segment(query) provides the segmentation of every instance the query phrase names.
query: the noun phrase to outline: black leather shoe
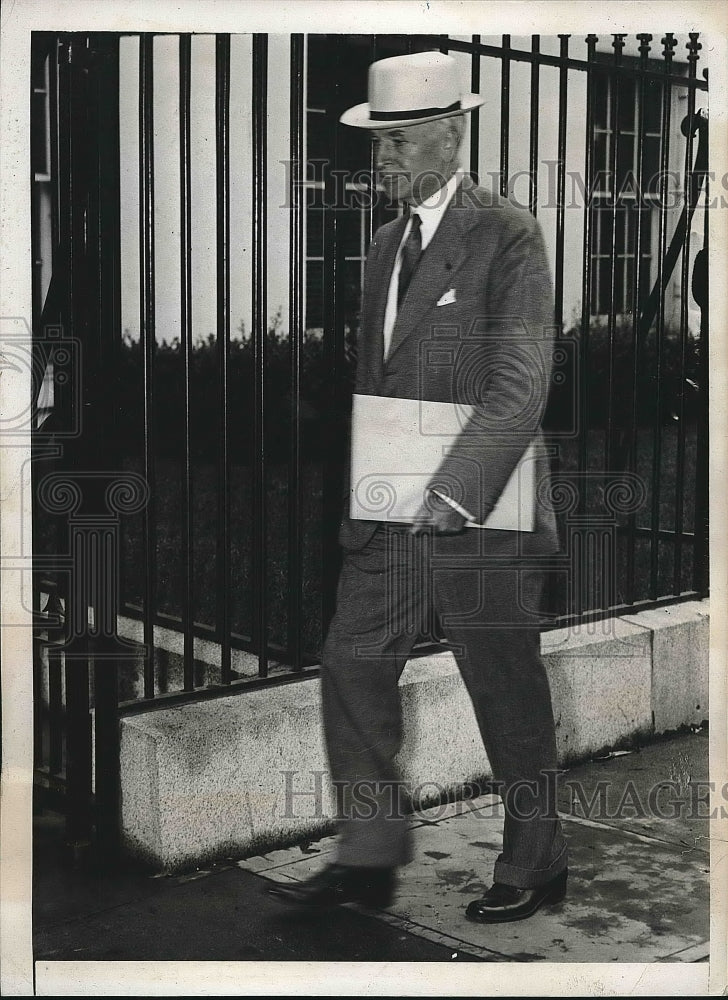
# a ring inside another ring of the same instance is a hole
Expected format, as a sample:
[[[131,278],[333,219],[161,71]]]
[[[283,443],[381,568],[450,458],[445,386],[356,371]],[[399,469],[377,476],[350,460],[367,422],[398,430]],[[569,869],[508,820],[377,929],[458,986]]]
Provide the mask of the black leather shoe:
[[[546,884],[534,888],[522,889],[497,882],[488,890],[483,898],[469,903],[466,912],[466,917],[474,922],[491,923],[514,921],[526,918],[533,914],[543,905],[553,905],[565,899],[568,873],[567,868]]]
[[[268,888],[268,893],[286,902],[313,907],[331,907],[351,902],[379,908],[388,906],[392,902],[394,887],[394,871],[390,868],[356,867],[331,864],[305,882],[276,883]]]

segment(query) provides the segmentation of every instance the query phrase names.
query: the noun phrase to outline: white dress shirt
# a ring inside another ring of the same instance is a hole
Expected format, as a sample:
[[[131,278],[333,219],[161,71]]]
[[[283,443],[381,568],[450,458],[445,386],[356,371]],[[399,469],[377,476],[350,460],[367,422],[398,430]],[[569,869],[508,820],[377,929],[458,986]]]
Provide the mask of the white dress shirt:
[[[421,243],[423,252],[431,241],[450,202],[464,176],[464,172],[459,170],[450,178],[446,184],[418,206],[412,208],[410,213],[419,215],[421,222]],[[389,286],[383,326],[384,352],[384,360],[386,361],[390,348],[393,329],[396,321],[398,284],[401,265],[402,246],[408,238],[412,223],[408,220],[396,257]]]

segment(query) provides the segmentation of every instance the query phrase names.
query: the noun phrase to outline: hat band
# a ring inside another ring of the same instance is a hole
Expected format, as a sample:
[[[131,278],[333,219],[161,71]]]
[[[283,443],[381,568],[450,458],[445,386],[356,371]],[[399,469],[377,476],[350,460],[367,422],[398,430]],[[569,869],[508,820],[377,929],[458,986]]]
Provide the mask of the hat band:
[[[370,119],[378,121],[412,120],[433,115],[442,114],[461,109],[461,102],[459,99],[446,107],[435,107],[406,111],[376,111],[370,110]]]

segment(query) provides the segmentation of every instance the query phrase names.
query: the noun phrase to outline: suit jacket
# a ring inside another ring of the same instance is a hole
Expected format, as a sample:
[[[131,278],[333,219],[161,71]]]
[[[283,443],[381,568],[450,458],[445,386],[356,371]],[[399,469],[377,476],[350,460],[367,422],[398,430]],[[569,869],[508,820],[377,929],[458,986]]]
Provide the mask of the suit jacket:
[[[356,377],[356,393],[472,404],[475,409],[438,470],[438,479],[454,482],[459,503],[480,521],[486,520],[528,444],[533,440],[537,447],[535,532],[521,534],[521,551],[550,552],[558,550],[558,535],[548,487],[550,463],[544,449],[540,428],[548,393],[552,365],[553,301],[550,272],[540,227],[533,216],[492,192],[477,186],[467,175],[454,195],[418,265],[396,319],[387,360],[383,361],[383,322],[390,277],[406,224],[404,216],[381,227],[372,240],[365,271]],[[362,549],[376,529],[377,522],[351,519],[344,515],[339,540],[346,549]],[[466,529],[472,536],[483,535],[484,545],[495,545],[514,532]],[[455,300],[438,306],[438,300],[453,288]]]

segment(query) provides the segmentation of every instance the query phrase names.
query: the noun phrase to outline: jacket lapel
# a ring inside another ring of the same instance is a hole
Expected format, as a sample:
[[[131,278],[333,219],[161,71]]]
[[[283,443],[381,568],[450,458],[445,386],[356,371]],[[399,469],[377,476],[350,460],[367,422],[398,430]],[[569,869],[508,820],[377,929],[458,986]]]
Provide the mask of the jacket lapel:
[[[367,314],[370,326],[365,342],[370,348],[372,352],[368,362],[368,368],[377,384],[380,380],[382,374],[384,345],[383,336],[384,319],[390,282],[396,256],[407,222],[406,216],[402,216],[393,223],[380,250],[372,282],[370,286],[372,296],[371,307]]]
[[[476,213],[460,207],[453,201],[446,211],[431,242],[423,253],[396,319],[388,358],[388,362],[418,324],[421,319],[434,305],[445,290],[451,286],[454,276],[468,257],[467,232],[475,220]]]

